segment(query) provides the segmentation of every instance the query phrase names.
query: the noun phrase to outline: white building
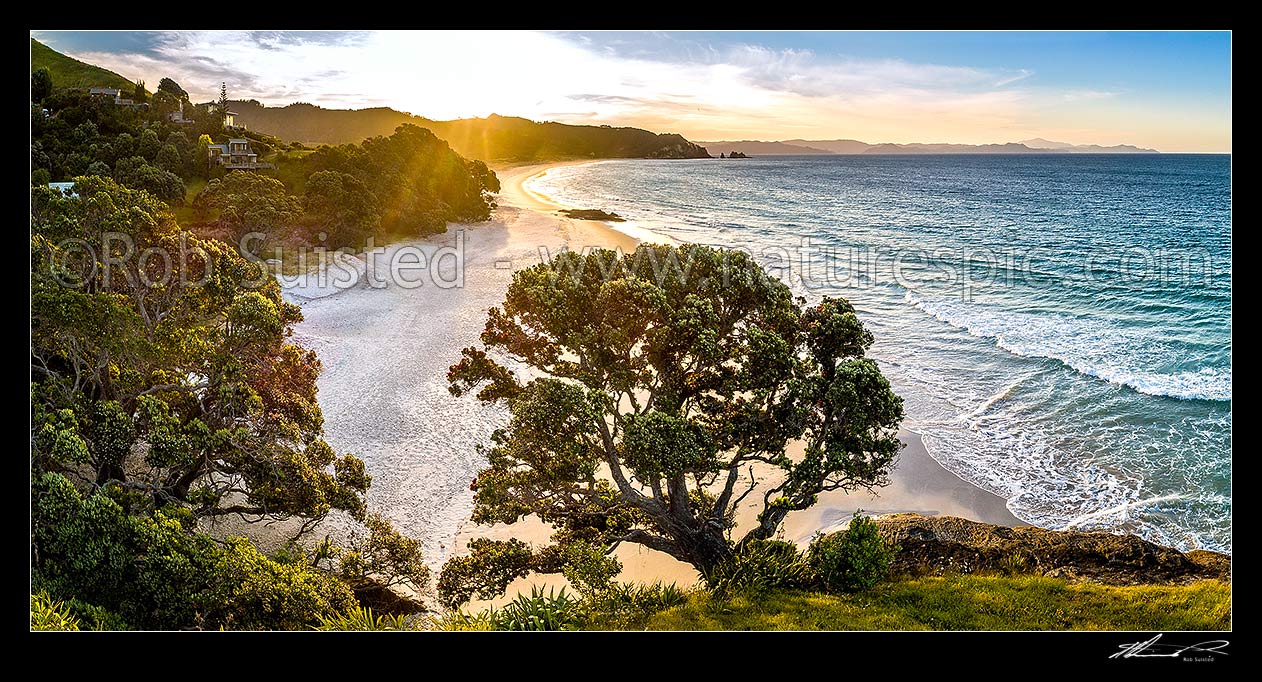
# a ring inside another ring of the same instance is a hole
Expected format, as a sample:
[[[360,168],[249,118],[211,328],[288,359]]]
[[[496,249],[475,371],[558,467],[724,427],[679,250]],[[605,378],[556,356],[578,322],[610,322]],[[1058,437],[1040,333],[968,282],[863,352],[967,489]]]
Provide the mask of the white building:
[[[183,100],[179,100],[179,108],[177,111],[169,112],[167,116],[170,121],[177,124],[190,124],[194,122],[190,119],[185,118],[184,113]]]

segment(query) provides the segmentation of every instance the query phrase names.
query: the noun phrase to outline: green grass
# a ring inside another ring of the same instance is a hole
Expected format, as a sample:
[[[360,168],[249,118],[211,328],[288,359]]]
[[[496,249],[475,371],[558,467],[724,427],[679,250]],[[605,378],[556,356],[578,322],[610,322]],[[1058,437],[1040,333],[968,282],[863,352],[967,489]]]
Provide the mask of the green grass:
[[[80,88],[99,87],[120,88],[130,95],[134,88],[134,82],[112,71],[82,62],[54,50],[31,38],[31,66],[32,72],[42,67],[47,67],[52,75],[53,87],[58,89],[75,87]]]
[[[919,578],[881,584],[870,591],[849,596],[793,591],[772,592],[756,597],[738,596],[723,602],[700,590],[690,594],[687,603],[625,624],[625,629],[677,630],[1190,630],[1221,630],[1230,628],[1230,586],[1217,581],[1203,581],[1187,586],[1150,586],[1116,587],[1088,583],[1072,584],[1058,579],[1026,576],[1008,577],[957,576],[942,578]],[[602,629],[595,618],[588,628]]]
[[[194,211],[192,204],[197,195],[205,188],[207,182],[204,178],[198,177],[185,179],[186,193],[186,198],[185,203],[181,206],[171,206],[172,211],[181,226],[186,226],[192,223],[194,219]]]

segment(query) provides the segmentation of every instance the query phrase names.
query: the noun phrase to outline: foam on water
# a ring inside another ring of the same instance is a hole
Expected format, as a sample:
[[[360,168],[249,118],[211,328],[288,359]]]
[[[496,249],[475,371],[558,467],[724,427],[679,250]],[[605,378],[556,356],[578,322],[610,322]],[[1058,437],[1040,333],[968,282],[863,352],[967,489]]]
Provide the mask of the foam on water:
[[[1164,373],[1133,366],[1139,362],[1172,357],[1179,350],[1163,344],[1152,335],[1161,330],[1138,330],[1102,320],[1043,313],[1038,314],[1000,310],[981,304],[924,296],[908,291],[903,300],[941,321],[965,330],[972,335],[993,340],[1001,348],[1016,355],[1055,359],[1086,375],[1128,386],[1144,394],[1194,400],[1231,401],[1231,369],[1212,367],[1170,373]]]
[[[824,294],[846,296],[877,339],[870,352],[905,402],[906,426],[920,433],[931,455],[955,474],[1006,499],[1015,516],[1043,527],[1128,531],[1179,548],[1231,549],[1231,421],[1230,158],[1209,156],[1066,157],[969,157],[759,157],[740,162],[631,160],[560,168],[539,179],[540,191],[571,205],[614,211],[653,233],[686,242],[742,247],[811,303]],[[872,268],[850,268],[856,275],[842,284],[806,283],[798,270],[778,267],[804,236],[831,247],[869,253],[913,247],[929,253],[1009,252],[1026,259],[1028,279],[953,290],[938,275],[962,263],[909,269],[912,282],[891,281]],[[1183,257],[1208,268],[1154,281],[1135,278],[1128,266],[1167,264]]]

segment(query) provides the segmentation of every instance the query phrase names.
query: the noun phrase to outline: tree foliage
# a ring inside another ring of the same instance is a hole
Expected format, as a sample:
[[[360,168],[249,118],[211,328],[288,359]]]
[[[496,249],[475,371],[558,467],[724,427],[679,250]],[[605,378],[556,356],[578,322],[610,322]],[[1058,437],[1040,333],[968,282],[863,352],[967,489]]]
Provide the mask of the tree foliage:
[[[355,590],[390,588],[397,585],[406,585],[417,591],[423,591],[429,583],[430,572],[423,559],[420,542],[399,533],[390,522],[376,514],[370,514],[362,521],[366,534],[353,537],[344,547],[334,547],[327,544],[323,553],[330,557],[337,557],[336,574]]]
[[[289,193],[279,180],[261,174],[245,171],[232,171],[223,177],[211,180],[196,200],[198,207],[219,210],[217,222],[228,231],[234,241],[251,232],[269,233],[295,224],[302,214],[302,203]]]
[[[350,174],[328,170],[314,172],[306,181],[306,189],[302,201],[307,224],[312,233],[324,232],[329,244],[336,246],[350,245],[362,247],[368,237],[374,235],[380,222],[380,211],[373,194],[360,179]]]
[[[215,113],[221,128],[226,125],[229,108],[229,101],[226,86],[226,82],[221,82],[221,86],[220,93],[215,105]]]
[[[445,564],[437,583],[439,602],[449,609],[456,609],[475,596],[481,599],[491,599],[501,594],[513,580],[528,575],[535,567],[535,561],[530,547],[521,541],[514,539],[503,541],[475,538],[469,543],[467,555],[454,557]]]
[[[53,89],[53,80],[50,70],[46,67],[41,67],[32,72],[31,78],[31,102],[40,103],[52,93]]]
[[[184,510],[168,506],[152,515],[129,515],[116,498],[121,494],[116,488],[84,496],[66,478],[57,474],[41,475],[32,490],[33,550],[38,579],[55,595],[69,595],[119,614],[131,626],[149,629],[203,628],[258,629],[293,629],[317,626],[321,618],[355,607],[350,589],[337,579],[302,562],[282,563],[262,555],[247,541],[238,537],[221,546],[206,536],[190,531],[193,517]]]
[[[151,105],[147,110],[135,110],[130,107],[116,106],[108,98],[92,97],[81,91],[61,90],[46,97],[42,106],[51,112],[45,117],[38,106],[32,109],[32,168],[47,170],[54,180],[65,181],[86,173],[92,163],[103,163],[113,167],[121,160],[139,156],[150,164],[185,178],[206,167],[206,155],[195,156],[197,135],[205,132],[200,124],[190,126],[173,124],[166,115],[178,109],[179,100],[169,93],[160,90],[153,95]],[[175,158],[163,150],[172,145],[182,161],[178,164],[170,163]],[[186,107],[186,114],[193,111],[191,107]],[[193,165],[194,157],[201,162]]]
[[[132,156],[118,161],[115,165],[114,178],[120,185],[133,189],[145,190],[162,200],[172,204],[182,204],[186,196],[186,188],[181,178],[176,174],[157,165],[151,165],[143,156]],[[162,156],[161,150],[155,156]]]
[[[880,536],[877,526],[870,518],[856,514],[850,522],[846,530],[828,535],[817,535],[808,548],[806,559],[816,582],[821,589],[832,592],[854,592],[870,588],[888,576],[892,560],[898,549],[887,544]]]
[[[309,177],[319,182],[320,191],[316,196],[341,193],[354,186],[342,176],[352,176],[360,181],[379,210],[380,229],[384,234],[411,237],[443,232],[448,221],[481,221],[489,219],[492,205],[489,194],[499,190],[498,180],[483,162],[464,159],[430,131],[411,125],[402,125],[391,136],[371,138],[358,145],[322,147],[301,159]],[[354,205],[351,216],[363,215],[362,208]],[[337,175],[316,176],[322,171],[334,171]],[[357,220],[352,223],[362,229],[364,222]],[[329,216],[327,209],[320,214]]]
[[[166,93],[180,100],[187,100],[189,96],[187,92],[176,82],[170,78],[164,77],[159,81],[158,90],[160,92]]]
[[[480,348],[466,348],[448,375],[455,396],[477,389],[478,399],[508,405],[509,424],[494,434],[486,468],[474,480],[476,523],[514,523],[530,513],[554,525],[557,546],[593,541],[610,550],[622,542],[636,542],[696,566],[703,573],[732,556],[735,509],[762,481],[757,522],[738,542],[771,538],[787,514],[814,505],[819,492],[883,486],[901,445],[896,436],[903,406],[874,362],[863,355],[872,341],[849,302],[829,297],[809,308],[745,254],[692,245],[673,247],[647,244],[628,256],[605,250],[561,254],[554,261],[516,272],[502,306],[490,309]],[[785,449],[791,441],[803,442],[804,455],[791,458]],[[472,570],[470,561],[455,559],[447,566],[464,574]],[[522,382],[511,369],[525,365],[536,378]],[[501,582],[461,579],[481,587]]]
[[[32,212],[32,343],[33,459],[37,470],[58,471],[81,465],[90,467],[94,484],[132,492],[124,502],[130,509],[157,508],[174,503],[204,515],[242,514],[253,518],[316,517],[338,508],[362,518],[368,479],[361,461],[350,455],[338,457],[322,438],[323,419],[315,399],[319,363],[314,353],[287,342],[290,326],[302,318],[296,306],[283,301],[275,281],[223,242],[197,239],[177,226],[165,206],[146,193],[127,189],[103,177],[76,178],[77,199],[46,188],[35,189]],[[141,258],[149,250],[166,256]]]

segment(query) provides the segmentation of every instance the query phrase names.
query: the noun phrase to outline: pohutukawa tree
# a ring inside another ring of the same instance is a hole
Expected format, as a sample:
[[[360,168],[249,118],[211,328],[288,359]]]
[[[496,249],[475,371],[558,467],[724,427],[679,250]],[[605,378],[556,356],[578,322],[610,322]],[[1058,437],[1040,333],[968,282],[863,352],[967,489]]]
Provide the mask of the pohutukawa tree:
[[[516,561],[510,572],[562,570],[569,547],[594,544],[607,552],[623,542],[639,543],[693,565],[704,573],[730,556],[736,544],[773,535],[788,513],[812,506],[821,492],[883,486],[901,445],[896,436],[903,404],[873,361],[863,356],[873,340],[847,301],[831,297],[810,308],[744,253],[697,246],[641,245],[633,255],[600,250],[585,253],[563,252],[554,261],[516,272],[502,307],[490,309],[480,348],[466,348],[447,376],[455,396],[476,389],[479,400],[508,405],[511,417],[507,427],[494,432],[488,467],[473,480],[475,523],[513,523],[532,513],[555,526],[554,545],[538,551],[534,561]],[[449,561],[439,586],[449,605],[472,593],[490,597],[507,583],[501,567],[487,556],[521,554],[493,541],[478,542],[473,555]],[[762,498],[756,525],[733,538],[735,510],[755,489]],[[801,440],[805,448],[801,457],[785,454],[788,444]]]
[[[314,353],[288,342],[292,325],[302,319],[298,307],[283,301],[277,282],[223,241],[200,239],[179,228],[165,205],[146,192],[123,188],[107,178],[79,177],[73,199],[48,188],[35,188],[32,199],[31,282],[32,465],[39,472],[67,473],[101,489],[120,490],[134,511],[176,504],[200,516],[239,514],[255,520],[299,516],[315,519],[336,508],[362,519],[369,479],[359,458],[337,455],[322,437],[323,417],[316,401],[316,379],[321,367]]]

